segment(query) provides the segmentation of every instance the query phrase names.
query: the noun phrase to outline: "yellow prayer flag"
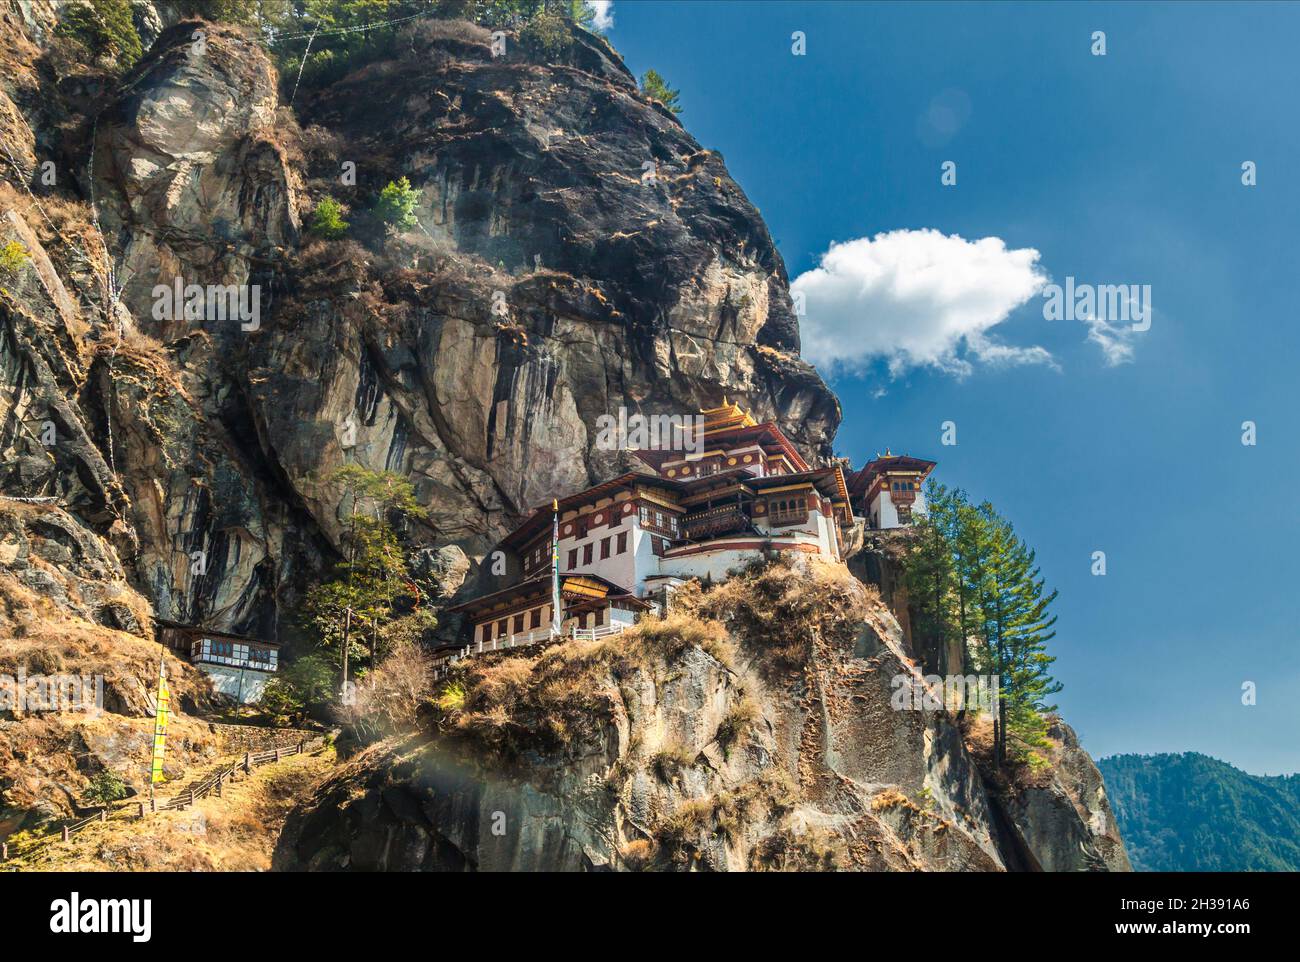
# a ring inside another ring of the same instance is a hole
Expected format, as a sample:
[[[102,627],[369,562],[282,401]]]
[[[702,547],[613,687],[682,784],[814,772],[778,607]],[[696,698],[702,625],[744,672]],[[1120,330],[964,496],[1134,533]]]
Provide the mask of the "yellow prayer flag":
[[[167,722],[169,711],[170,694],[162,664],[160,664],[156,719],[151,768],[151,783],[159,783],[165,781],[163,773],[163,760],[165,749]]]

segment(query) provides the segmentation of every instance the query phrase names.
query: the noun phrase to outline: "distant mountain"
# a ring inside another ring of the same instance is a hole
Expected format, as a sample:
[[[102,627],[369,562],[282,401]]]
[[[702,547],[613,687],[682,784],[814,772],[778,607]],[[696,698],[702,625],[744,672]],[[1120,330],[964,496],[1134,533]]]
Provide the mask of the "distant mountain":
[[[1300,871],[1300,776],[1253,776],[1217,759],[1195,753],[1152,755],[1121,755],[1102,759],[1098,764],[1133,867],[1140,871]]]

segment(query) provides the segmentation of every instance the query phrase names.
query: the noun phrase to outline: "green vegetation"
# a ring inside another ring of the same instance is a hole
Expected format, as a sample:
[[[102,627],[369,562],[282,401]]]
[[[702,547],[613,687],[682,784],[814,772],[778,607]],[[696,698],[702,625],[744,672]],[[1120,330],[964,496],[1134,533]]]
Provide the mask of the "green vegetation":
[[[13,282],[31,258],[27,250],[20,242],[10,241],[0,248],[0,281]]]
[[[905,566],[914,632],[944,648],[962,651],[963,669],[1000,676],[999,702],[994,735],[994,763],[999,766],[1009,758],[1038,768],[1043,760],[1034,750],[1047,747],[1045,714],[1056,709],[1046,701],[1062,688],[1047,672],[1054,658],[1045,651],[1056,619],[1047,611],[1058,593],[1046,594],[1033,553],[989,502],[973,506],[961,490],[950,491],[932,481],[927,489],[929,514],[918,518],[913,529],[918,537],[911,545]]]
[[[312,708],[326,704],[332,698],[337,670],[328,658],[317,652],[297,659],[285,666],[267,685],[260,701],[260,707],[284,724],[300,724]]]
[[[408,231],[415,227],[418,222],[414,212],[419,200],[419,192],[412,187],[407,177],[402,177],[396,181],[389,182],[383,190],[373,212],[376,218],[399,233]]]
[[[373,665],[387,649],[418,636],[433,623],[432,615],[415,607],[419,592],[412,579],[394,526],[424,515],[424,509],[417,503],[411,483],[393,472],[374,472],[357,465],[349,465],[336,472],[330,479],[344,488],[345,522],[342,545],[347,557],[336,566],[332,579],[310,590],[305,601],[306,617],[322,645],[349,678],[349,665],[360,663]]]
[[[1201,754],[1120,755],[1097,762],[1131,862],[1138,871],[1300,871],[1300,776],[1256,776]]]
[[[589,29],[595,13],[580,0],[175,0],[181,14],[201,16],[213,22],[235,23],[253,28],[273,55],[284,83],[291,87],[300,79],[304,86],[317,89],[334,82],[365,64],[397,54],[407,28],[434,20],[464,20],[488,29],[515,31],[520,47],[540,57],[555,59],[572,45],[571,23]],[[129,5],[130,0],[110,0]]]
[[[568,20],[564,16],[548,12],[543,12],[528,21],[519,31],[519,41],[522,47],[530,53],[545,61],[554,61],[560,59],[571,47],[573,42]]]
[[[127,797],[128,791],[127,787],[123,780],[111,771],[106,770],[99,773],[92,778],[89,785],[83,794],[83,800],[89,805],[107,805]]]
[[[310,232],[331,240],[340,239],[345,236],[350,226],[348,222],[343,219],[344,209],[342,205],[331,197],[326,197],[317,203],[313,211],[312,221],[309,227]]]
[[[679,91],[670,87],[661,75],[653,69],[648,69],[641,79],[641,89],[642,93],[658,101],[675,115],[681,113],[682,108],[679,104]]]
[[[55,31],[56,35],[69,37],[83,44],[95,56],[110,55],[121,69],[127,69],[142,56],[142,45],[134,27],[131,0],[73,0],[62,9],[59,23]]]

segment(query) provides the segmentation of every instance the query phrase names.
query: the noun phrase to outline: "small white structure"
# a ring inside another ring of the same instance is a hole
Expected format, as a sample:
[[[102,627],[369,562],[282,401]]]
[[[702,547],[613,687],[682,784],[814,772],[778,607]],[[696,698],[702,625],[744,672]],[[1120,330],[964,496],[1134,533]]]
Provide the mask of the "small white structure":
[[[879,455],[862,469],[849,476],[848,485],[854,503],[859,509],[869,529],[890,529],[909,525],[915,513],[926,513],[926,505],[923,487],[926,479],[936,466],[936,462],[905,456],[898,456],[887,451],[885,455]]]
[[[186,656],[201,671],[208,675],[216,691],[244,704],[252,704],[259,701],[268,683],[278,669],[279,644],[225,632],[158,619],[156,623],[159,641]]]

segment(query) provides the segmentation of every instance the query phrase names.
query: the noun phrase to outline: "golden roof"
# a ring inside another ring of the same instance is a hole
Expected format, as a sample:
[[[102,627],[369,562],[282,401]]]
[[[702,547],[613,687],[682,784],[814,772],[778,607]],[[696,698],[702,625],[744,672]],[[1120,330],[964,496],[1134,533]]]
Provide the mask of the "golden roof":
[[[724,396],[723,404],[717,408],[702,409],[701,413],[705,419],[704,428],[704,434],[709,434],[723,431],[755,426],[758,424],[751,415],[734,402],[728,402]]]

